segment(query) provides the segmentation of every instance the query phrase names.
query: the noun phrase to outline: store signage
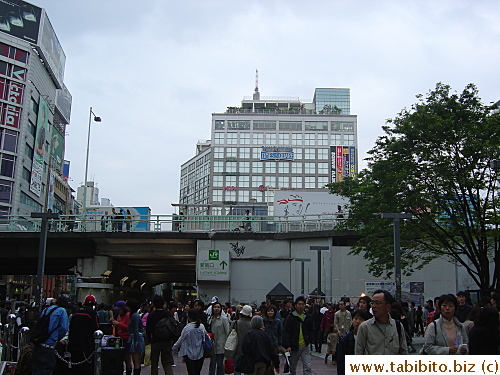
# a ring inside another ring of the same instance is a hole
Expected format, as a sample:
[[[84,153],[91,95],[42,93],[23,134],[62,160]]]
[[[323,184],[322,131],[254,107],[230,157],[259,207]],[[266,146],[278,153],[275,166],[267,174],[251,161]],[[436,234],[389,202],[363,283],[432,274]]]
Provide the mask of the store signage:
[[[237,190],[237,187],[235,186],[226,186],[225,185],[224,190],[228,190],[233,191]]]
[[[222,172],[222,175],[231,176],[239,176],[240,174],[240,172]]]
[[[294,161],[294,153],[292,147],[282,146],[262,146],[261,157],[260,155],[260,160],[289,160]]]
[[[225,159],[226,162],[238,161],[239,160],[235,157],[228,157],[226,158]]]
[[[198,280],[215,281],[230,281],[230,255],[228,250],[199,250],[197,260]]]
[[[295,190],[295,188],[276,187],[262,185],[261,185],[258,187],[259,191],[276,190]]]

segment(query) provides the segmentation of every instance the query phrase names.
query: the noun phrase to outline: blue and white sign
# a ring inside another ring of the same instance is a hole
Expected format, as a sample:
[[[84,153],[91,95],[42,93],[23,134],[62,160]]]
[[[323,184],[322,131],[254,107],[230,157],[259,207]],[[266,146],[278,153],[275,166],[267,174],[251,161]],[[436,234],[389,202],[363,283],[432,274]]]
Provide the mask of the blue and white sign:
[[[261,151],[260,161],[261,160],[288,160],[293,161],[294,159],[294,152],[269,152]]]

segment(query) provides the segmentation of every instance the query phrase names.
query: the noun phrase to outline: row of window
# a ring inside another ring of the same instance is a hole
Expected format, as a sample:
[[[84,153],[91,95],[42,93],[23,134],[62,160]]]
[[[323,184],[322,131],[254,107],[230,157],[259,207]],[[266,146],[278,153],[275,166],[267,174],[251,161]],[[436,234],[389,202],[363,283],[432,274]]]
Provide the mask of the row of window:
[[[207,163],[201,168],[196,169],[195,171],[186,176],[181,177],[181,181],[180,182],[182,187],[189,184],[193,184],[196,181],[200,179],[200,180],[205,181],[206,180],[208,184],[210,165]]]
[[[312,162],[289,162],[285,161],[281,162],[263,162],[259,161],[249,162],[230,162],[214,161],[214,173],[230,172],[228,173],[237,172],[241,174],[249,173],[258,174],[274,174],[278,173],[285,174],[329,174],[329,162],[318,162],[320,163]]]
[[[205,163],[208,163],[210,160],[210,153],[207,153],[205,156],[199,159],[185,167],[181,169],[181,176],[185,176],[186,174],[195,170],[195,168],[198,168]],[[205,167],[209,166],[207,164]]]
[[[260,160],[262,148],[236,147],[214,147],[214,159],[230,158],[249,159],[251,158]],[[307,148],[303,149],[299,148],[293,148],[294,160],[309,159],[329,160],[329,149],[323,148],[319,149],[311,148]],[[269,163],[275,162],[270,160]]]
[[[324,134],[308,133],[304,134],[300,133],[242,133],[231,132],[227,133],[219,132],[214,133],[214,145],[221,145],[225,144],[232,145],[277,145],[292,145],[296,146],[305,145],[322,145],[326,146],[331,145],[350,145],[354,144],[355,134]]]
[[[324,184],[328,183],[328,176],[322,176],[318,177],[310,176],[277,176],[273,175],[265,176],[260,175],[246,176],[219,176],[215,175],[213,178],[213,188],[222,187],[229,187],[246,188],[250,187],[257,188],[262,185],[267,186],[276,186],[276,184],[281,187],[295,187],[302,186],[305,181],[311,182],[317,180]]]
[[[249,120],[227,120],[227,130],[278,130],[285,130],[299,131],[303,130],[308,131],[330,131],[354,130],[354,122],[324,121],[303,121],[263,121],[253,120],[252,122]],[[226,129],[226,120],[215,120],[214,127],[217,130],[222,130]]]

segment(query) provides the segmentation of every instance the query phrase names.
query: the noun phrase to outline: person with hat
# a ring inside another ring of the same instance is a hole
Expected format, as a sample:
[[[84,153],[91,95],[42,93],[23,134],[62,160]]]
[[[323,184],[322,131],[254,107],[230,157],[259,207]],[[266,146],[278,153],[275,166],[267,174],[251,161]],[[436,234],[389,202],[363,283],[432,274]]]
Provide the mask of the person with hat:
[[[251,324],[251,319],[253,315],[253,308],[249,305],[244,305],[239,313],[239,319],[234,322],[232,327],[236,330],[238,338],[238,344],[234,356],[234,363],[237,363],[238,358],[243,355],[242,347],[243,339],[246,333],[252,329]],[[239,372],[235,371],[234,374],[239,375]]]
[[[116,330],[116,335],[122,339],[124,347],[123,349],[124,359],[126,371],[126,375],[131,375],[133,370],[132,363],[132,356],[130,353],[130,341],[129,343],[130,334],[128,328],[130,321],[130,312],[127,306],[125,301],[118,301],[115,305],[114,310],[118,312],[116,319],[112,319],[111,322],[113,326]]]
[[[94,332],[99,328],[97,315],[93,308],[96,304],[96,298],[92,295],[86,295],[83,306],[72,314],[69,326],[68,341],[67,351],[71,353],[71,363],[82,363],[74,366],[70,369],[71,374],[79,374],[84,375],[89,374],[93,371],[94,357]]]

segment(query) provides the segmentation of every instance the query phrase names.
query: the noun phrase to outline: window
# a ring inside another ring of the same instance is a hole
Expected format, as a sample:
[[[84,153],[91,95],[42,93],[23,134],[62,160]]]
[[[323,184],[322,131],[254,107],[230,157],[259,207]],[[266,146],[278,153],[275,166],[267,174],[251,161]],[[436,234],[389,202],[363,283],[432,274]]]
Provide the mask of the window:
[[[214,161],[214,171],[215,173],[219,172],[219,173],[223,172],[224,162],[222,161]]]
[[[0,202],[5,203],[11,203],[11,199],[12,187],[13,182],[0,179]]]
[[[303,172],[303,164],[300,162],[293,162],[291,166],[291,170],[292,174],[302,174]]]
[[[17,150],[17,141],[18,133],[14,131],[5,129],[4,130],[3,150],[12,152],[16,152]]]
[[[291,188],[299,189],[303,188],[303,186],[302,177],[291,177]]]
[[[276,187],[276,176],[265,176],[265,181],[264,185],[274,187]]]
[[[316,143],[316,139],[315,139],[316,134],[306,133],[304,139],[304,144],[307,145],[315,145]]]
[[[329,158],[329,149],[317,149],[318,154],[317,157],[318,160],[328,160]]]
[[[328,146],[329,144],[328,138],[328,134],[319,133],[321,134],[317,134],[317,145],[323,145]]]
[[[263,162],[259,161],[259,162],[254,161],[253,163],[252,161],[252,173],[258,173],[262,174],[263,172]]]
[[[225,172],[236,172],[237,170],[237,162],[226,162]]]
[[[222,147],[214,147],[214,158],[219,158],[217,159],[224,158],[224,148]]]
[[[263,192],[259,191],[252,191],[251,193],[251,197],[257,201],[258,203],[264,202],[263,197]]]
[[[316,157],[315,149],[310,148],[306,148],[305,151],[305,159],[315,159]]]
[[[228,129],[233,130],[249,130],[250,128],[250,121],[248,121],[228,120]]]
[[[265,134],[265,144],[268,145],[275,145],[276,143],[276,134],[274,133],[269,133]]]
[[[251,157],[250,154],[250,150],[252,150],[248,147],[241,147],[239,150],[240,154],[239,157],[243,159],[249,159]]]
[[[318,174],[328,174],[329,172],[328,163],[318,163],[317,166],[318,171],[317,169]]]
[[[302,122],[284,121],[280,121],[279,124],[279,130],[302,130]]]
[[[339,134],[332,134],[332,145],[338,146],[339,145],[343,145],[342,138],[343,137]]]
[[[213,175],[213,186],[216,187],[223,187],[223,176],[219,175],[215,175],[214,177]]]
[[[301,149],[294,149],[294,160],[298,160],[302,159],[303,155],[303,150]]]
[[[252,158],[255,159],[260,159],[262,148],[253,148],[252,151]]]
[[[214,202],[218,202],[222,201],[223,194],[223,190],[214,189],[212,194],[213,200]]]
[[[292,145],[302,145],[302,140],[303,136],[302,133],[292,133]]]
[[[216,132],[214,136],[214,144],[224,144],[224,133]]]
[[[305,170],[305,174],[315,174],[316,172],[316,163],[312,162],[306,162],[305,164],[304,162]]]
[[[276,130],[276,121],[253,121],[253,129],[255,130],[259,130],[263,129],[268,130]]]
[[[224,193],[224,200],[227,201],[236,201],[236,191],[226,190]]]
[[[250,173],[250,162],[239,162],[239,168],[238,172],[243,173]]]
[[[30,170],[26,169],[28,168],[23,167],[22,176],[22,177],[25,181],[30,182],[31,180],[31,174]]]
[[[277,163],[273,161],[267,161],[265,165],[265,170],[266,174],[271,174],[269,173],[275,174],[276,172],[276,165]]]
[[[250,185],[249,178],[251,177],[247,176],[239,176],[239,187],[249,187]]]
[[[290,177],[286,176],[284,177],[278,177],[278,187],[283,187],[288,188],[290,183]]]
[[[15,157],[11,155],[4,154],[0,154],[0,175],[12,178],[14,177],[14,167]]]
[[[344,144],[347,145],[354,145],[354,134],[344,134]]]
[[[240,133],[240,140],[239,144],[250,144],[250,133]]]
[[[32,122],[30,119],[28,122],[29,126],[29,130],[30,134],[34,137],[36,137],[36,127]]]
[[[238,133],[227,133],[226,142],[228,144],[236,144],[238,143],[237,134]]]
[[[305,183],[304,187],[307,188],[316,188],[316,178],[314,177],[305,177]]]
[[[215,120],[215,129],[218,130],[224,130],[225,128],[225,121],[223,120]]]
[[[36,212],[41,212],[42,210],[42,206],[37,202],[23,192],[21,192],[20,201],[21,203],[25,205],[33,211]]]
[[[344,122],[332,121],[331,124],[331,130],[334,131],[353,131],[354,129],[354,122]]]
[[[235,157],[239,156],[237,154],[238,148],[234,147],[227,147],[226,150],[226,157]]]
[[[305,124],[305,130],[328,131],[328,122],[326,121],[306,121]]]
[[[252,187],[255,188],[260,187],[258,186],[263,185],[263,177],[259,175],[260,176],[254,176],[256,175],[252,176]]]
[[[246,190],[242,190],[238,191],[238,198],[239,202],[249,202],[249,198],[250,192]]]
[[[328,178],[329,177],[318,177],[317,180],[318,186],[316,187],[321,188],[322,188],[329,183]]]
[[[290,134],[286,133],[288,134],[279,133],[281,134],[278,134],[278,144],[281,145],[289,145],[290,143]]]
[[[263,145],[264,141],[263,140],[263,133],[254,133],[252,139],[253,137],[253,144],[256,145]]]
[[[290,170],[290,162],[278,162],[278,173],[284,173],[288,174]]]
[[[225,176],[225,186],[236,186],[236,177],[238,176]]]

